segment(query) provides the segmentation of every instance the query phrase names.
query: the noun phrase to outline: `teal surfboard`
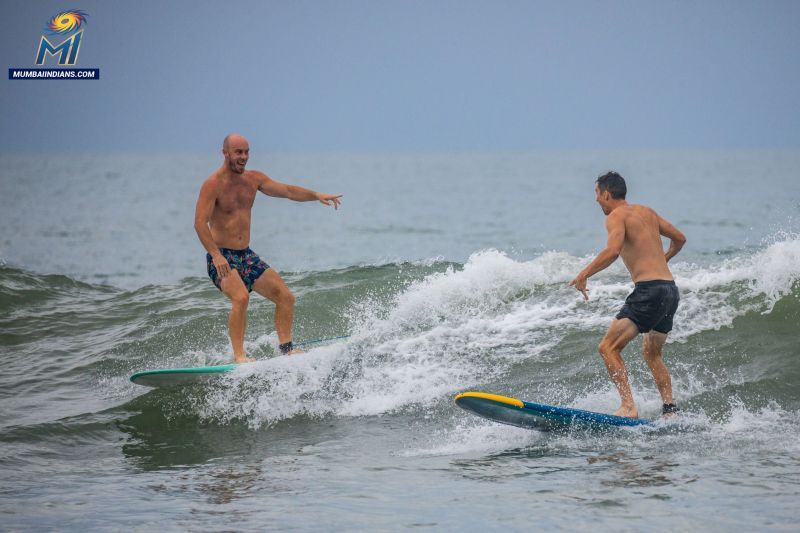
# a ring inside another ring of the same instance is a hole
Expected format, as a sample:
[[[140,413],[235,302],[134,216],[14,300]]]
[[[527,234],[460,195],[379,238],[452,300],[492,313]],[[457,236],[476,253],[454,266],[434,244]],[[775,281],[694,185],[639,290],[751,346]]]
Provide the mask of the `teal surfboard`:
[[[147,370],[135,373],[130,377],[130,381],[138,385],[153,387],[168,387],[172,386],[202,383],[218,377],[223,374],[233,370],[239,365],[235,364],[220,365],[200,367]]]
[[[514,398],[483,392],[464,392],[455,397],[456,405],[481,417],[497,422],[524,428],[549,428],[571,426],[578,426],[599,428],[611,427],[653,426],[653,422],[645,419],[629,418],[571,408],[554,406],[532,402],[527,402]]]
[[[239,364],[228,364],[212,366],[181,368],[159,369],[141,371],[134,374],[130,377],[130,381],[138,385],[153,387],[167,387],[203,383],[212,380],[232,371],[240,365],[249,363],[241,363]],[[296,347],[302,347],[341,340],[349,338],[349,335],[338,336],[294,343]]]

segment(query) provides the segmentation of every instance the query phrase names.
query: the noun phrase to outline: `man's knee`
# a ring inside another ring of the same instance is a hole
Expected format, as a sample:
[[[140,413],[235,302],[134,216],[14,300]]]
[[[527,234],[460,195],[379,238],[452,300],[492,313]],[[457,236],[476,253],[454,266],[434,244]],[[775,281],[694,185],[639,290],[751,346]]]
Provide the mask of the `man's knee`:
[[[627,344],[628,340],[624,339],[620,336],[608,336],[608,335],[602,339],[598,346],[598,353],[605,358],[612,354],[621,352]]]
[[[271,300],[277,305],[286,306],[294,306],[296,299],[293,293],[285,285],[272,294]]]
[[[281,292],[280,299],[281,303],[288,306],[294,306],[296,301],[296,296],[295,298],[294,294],[287,288]]]
[[[598,345],[598,351],[601,356],[605,358],[613,349],[613,343],[606,338],[604,338]]]
[[[249,300],[249,293],[245,290],[240,291],[236,291],[229,295],[231,301],[233,306],[238,307],[247,307]]]

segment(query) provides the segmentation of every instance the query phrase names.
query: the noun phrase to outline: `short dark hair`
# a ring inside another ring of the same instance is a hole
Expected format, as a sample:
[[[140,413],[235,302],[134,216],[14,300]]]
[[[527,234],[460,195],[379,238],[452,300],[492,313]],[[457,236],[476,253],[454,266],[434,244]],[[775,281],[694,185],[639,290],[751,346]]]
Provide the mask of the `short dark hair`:
[[[621,175],[614,171],[610,171],[605,174],[597,178],[596,182],[601,192],[608,191],[613,199],[625,199],[627,191],[625,180]]]

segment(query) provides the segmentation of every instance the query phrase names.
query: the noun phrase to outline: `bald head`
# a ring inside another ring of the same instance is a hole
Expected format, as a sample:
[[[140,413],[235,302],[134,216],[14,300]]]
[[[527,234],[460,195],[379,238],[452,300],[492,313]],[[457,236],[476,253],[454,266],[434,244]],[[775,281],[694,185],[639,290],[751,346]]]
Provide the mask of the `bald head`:
[[[249,147],[249,143],[245,137],[239,134],[235,133],[231,133],[224,138],[222,147],[224,152],[230,149],[232,143],[243,144]]]
[[[228,169],[233,172],[239,174],[243,173],[249,156],[249,144],[246,138],[236,133],[231,133],[224,138],[222,150],[225,158],[225,163]]]

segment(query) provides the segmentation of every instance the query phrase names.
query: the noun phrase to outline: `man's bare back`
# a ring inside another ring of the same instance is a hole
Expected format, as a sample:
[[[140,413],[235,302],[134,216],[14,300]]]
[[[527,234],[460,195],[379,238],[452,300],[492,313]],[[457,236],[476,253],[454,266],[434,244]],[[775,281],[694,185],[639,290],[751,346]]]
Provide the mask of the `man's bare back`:
[[[652,209],[644,205],[628,204],[617,208],[609,216],[609,224],[619,219],[624,226],[624,239],[620,254],[634,282],[653,280],[673,280],[672,275],[667,265],[661,238],[662,233],[669,232],[666,226],[670,224],[665,221]]]

